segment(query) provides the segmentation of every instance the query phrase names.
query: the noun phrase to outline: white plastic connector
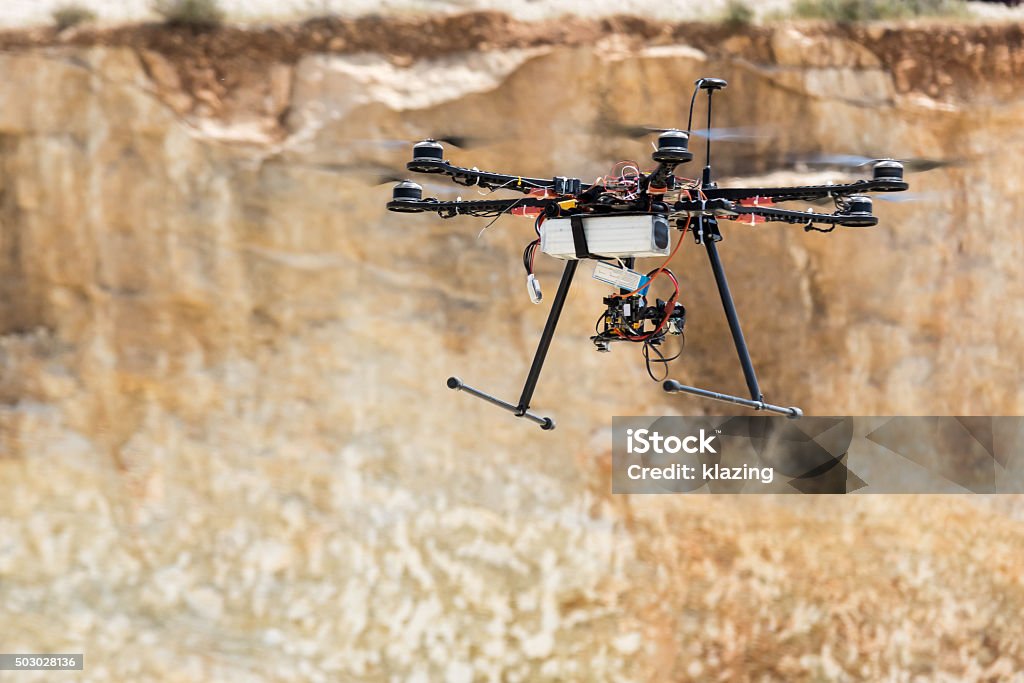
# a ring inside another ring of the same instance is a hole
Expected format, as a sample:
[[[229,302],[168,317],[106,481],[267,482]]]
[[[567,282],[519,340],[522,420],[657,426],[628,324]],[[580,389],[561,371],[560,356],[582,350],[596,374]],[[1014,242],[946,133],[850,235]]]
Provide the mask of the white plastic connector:
[[[540,284],[535,275],[531,273],[527,278],[527,286],[531,302],[538,305],[542,300],[542,293]]]

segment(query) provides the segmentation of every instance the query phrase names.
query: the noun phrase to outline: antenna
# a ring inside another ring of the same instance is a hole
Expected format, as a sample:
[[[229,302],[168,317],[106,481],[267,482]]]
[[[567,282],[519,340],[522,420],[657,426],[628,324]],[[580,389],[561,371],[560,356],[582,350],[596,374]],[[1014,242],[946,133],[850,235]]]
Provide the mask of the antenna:
[[[697,83],[698,88],[707,91],[708,102],[707,113],[707,128],[710,132],[712,128],[712,96],[714,92],[725,88],[729,84],[724,79],[712,78],[702,78]],[[706,145],[706,165],[703,172],[702,184],[706,187],[710,186],[711,182],[711,148],[712,136],[708,134]]]

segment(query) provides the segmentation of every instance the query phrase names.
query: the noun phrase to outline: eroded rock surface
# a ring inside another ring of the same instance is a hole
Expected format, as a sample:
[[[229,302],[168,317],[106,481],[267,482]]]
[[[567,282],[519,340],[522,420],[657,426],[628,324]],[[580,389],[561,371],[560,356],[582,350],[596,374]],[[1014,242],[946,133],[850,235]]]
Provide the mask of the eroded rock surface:
[[[8,37],[0,62],[0,446],[0,637],[7,651],[85,651],[84,680],[645,680],[897,678],[901,673],[975,680],[1007,677],[1024,666],[1020,633],[1022,534],[1015,501],[992,508],[953,498],[779,499],[612,498],[607,491],[610,416],[718,411],[719,407],[664,394],[646,378],[638,352],[594,353],[588,340],[604,289],[585,276],[576,283],[534,403],[557,418],[559,430],[547,434],[443,388],[450,373],[509,397],[518,393],[546,311],[528,303],[519,255],[533,228],[521,219],[447,221],[384,212],[390,187],[371,187],[363,176],[403,165],[407,152],[365,142],[457,133],[486,138],[490,144],[449,155],[464,165],[536,175],[600,176],[618,159],[646,157],[645,145],[595,134],[603,121],[682,126],[694,78],[713,74],[731,81],[717,105],[720,126],[760,126],[771,134],[751,147],[721,144],[714,154],[723,173],[791,180],[785,161],[791,150],[959,158],[965,164],[912,177],[925,202],[876,205],[881,227],[818,236],[790,226],[727,226],[722,251],[768,398],[819,414],[1018,414],[1024,408],[1019,379],[1024,356],[1019,185],[1024,174],[1019,30],[979,27],[826,30],[783,26],[728,35],[625,18],[534,31],[495,14],[459,18],[462,51],[416,49],[417,32],[399,23],[390,53],[372,53],[365,34],[333,24],[182,37],[153,28],[126,29],[63,41]],[[685,244],[676,262],[691,325],[676,378],[738,392],[743,386],[702,252]],[[561,264],[541,258],[538,273],[551,293]],[[505,39],[483,46],[481,22],[503,23]],[[221,62],[228,45],[251,47]],[[961,66],[938,69],[936,53]]]

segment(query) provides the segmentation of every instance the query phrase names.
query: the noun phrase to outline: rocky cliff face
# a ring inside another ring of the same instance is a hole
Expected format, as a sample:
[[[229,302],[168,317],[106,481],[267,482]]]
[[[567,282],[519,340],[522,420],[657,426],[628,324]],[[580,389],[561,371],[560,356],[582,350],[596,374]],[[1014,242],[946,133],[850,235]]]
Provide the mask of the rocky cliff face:
[[[1013,619],[1021,602],[1019,522],[959,499],[779,500],[612,499],[607,490],[608,431],[611,415],[717,412],[720,407],[662,394],[630,350],[596,355],[588,340],[604,289],[584,276],[575,286],[534,403],[558,418],[559,430],[545,434],[443,388],[450,373],[509,397],[518,393],[546,311],[528,303],[518,256],[532,229],[527,220],[450,221],[384,212],[391,188],[366,185],[366,169],[401,167],[408,152],[366,142],[456,133],[479,136],[489,144],[449,156],[472,167],[595,177],[619,159],[646,155],[643,145],[596,134],[602,122],[681,123],[695,77],[714,74],[731,81],[717,108],[720,126],[759,126],[771,135],[747,147],[721,144],[715,152],[724,174],[789,179],[783,164],[790,149],[956,158],[965,164],[910,178],[920,203],[876,204],[880,228],[817,236],[793,227],[728,225],[722,249],[767,397],[818,414],[1016,414],[1024,408],[1019,379],[1024,352],[1019,229],[1024,68],[1019,27],[828,29],[814,26],[740,30],[690,26],[661,28],[639,19],[524,26],[495,15],[470,15],[427,23],[368,20],[194,35],[147,27],[77,35],[7,34],[0,78],[0,468],[7,490],[0,504],[0,633],[8,651],[86,651],[85,680],[367,680],[705,679],[709,672],[786,678],[885,677],[898,671],[996,678],[1024,666]],[[685,244],[675,264],[689,313],[688,350],[673,376],[703,386],[740,391],[743,385],[702,253]],[[560,263],[542,259],[539,276],[553,292]]]

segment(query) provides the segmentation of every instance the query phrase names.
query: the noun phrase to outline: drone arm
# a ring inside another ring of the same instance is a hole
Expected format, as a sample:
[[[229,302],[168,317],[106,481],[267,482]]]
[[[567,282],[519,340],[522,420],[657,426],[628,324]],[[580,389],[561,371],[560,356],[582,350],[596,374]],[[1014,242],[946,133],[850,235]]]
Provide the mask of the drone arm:
[[[867,211],[844,214],[829,214],[756,206],[743,206],[720,198],[705,200],[686,200],[677,202],[673,208],[673,215],[682,215],[692,217],[713,217],[739,221],[741,216],[747,215],[759,217],[766,221],[808,225],[817,224],[852,227],[870,227],[877,224],[878,218],[870,214],[870,206]]]
[[[740,220],[741,216],[747,215],[759,217],[768,222],[781,222],[809,226],[813,224],[822,224],[834,226],[855,227],[872,227],[878,224],[878,218],[867,212],[844,214],[826,214],[807,211],[797,211],[765,207],[734,206],[732,210],[733,216],[724,216],[728,220]]]
[[[674,181],[673,175],[676,167],[680,164],[677,162],[665,162],[663,161],[652,171],[648,177],[647,187],[649,192],[653,193],[657,190],[663,192],[663,188],[667,189],[671,188]]]
[[[888,179],[872,179],[843,184],[767,188],[711,188],[703,190],[705,196],[709,199],[723,199],[735,201],[760,197],[776,202],[789,201],[811,201],[825,198],[873,192],[897,192],[907,190],[909,186],[906,182]]]
[[[491,190],[502,189],[517,191],[527,194],[536,190],[548,190],[555,194],[577,194],[581,191],[589,189],[589,185],[582,184],[578,179],[559,177],[545,179],[497,173],[459,167],[442,160],[433,160],[415,159],[407,164],[408,171],[449,176],[457,185],[476,186]]]
[[[553,200],[531,197],[525,197],[517,199],[483,200],[460,200],[444,201],[431,198],[425,199],[394,199],[386,204],[388,210],[404,213],[435,212],[444,217],[452,217],[458,215],[492,215],[506,213],[517,207],[537,207],[544,208],[551,204]]]

